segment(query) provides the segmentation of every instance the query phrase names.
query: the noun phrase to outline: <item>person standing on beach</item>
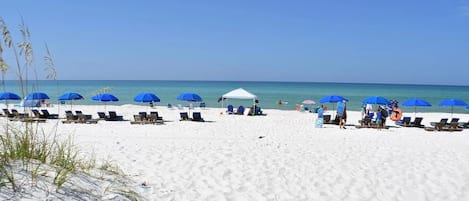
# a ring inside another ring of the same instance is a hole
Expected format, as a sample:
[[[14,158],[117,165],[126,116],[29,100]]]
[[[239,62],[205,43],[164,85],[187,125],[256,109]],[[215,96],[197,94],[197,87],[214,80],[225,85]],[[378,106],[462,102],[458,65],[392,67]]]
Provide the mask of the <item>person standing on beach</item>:
[[[316,127],[321,128],[322,128],[323,124],[323,115],[324,111],[323,106],[322,104],[317,110],[317,114]]]
[[[338,102],[337,113],[337,114],[339,121],[339,128],[342,129],[340,128],[347,129],[345,128],[346,116],[346,108],[345,101],[341,101],[343,102]]]

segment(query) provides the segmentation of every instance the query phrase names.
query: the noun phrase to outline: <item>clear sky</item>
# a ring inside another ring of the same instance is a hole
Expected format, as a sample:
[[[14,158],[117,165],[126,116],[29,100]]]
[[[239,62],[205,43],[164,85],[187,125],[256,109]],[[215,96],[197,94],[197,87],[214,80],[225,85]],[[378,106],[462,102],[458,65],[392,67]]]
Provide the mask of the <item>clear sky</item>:
[[[252,0],[226,1],[222,0],[204,1],[181,1],[81,0],[77,1],[47,0],[3,0],[0,4],[0,14],[15,34],[16,43],[21,39],[17,28],[22,16],[30,30],[35,54],[35,64],[39,77],[43,78],[43,57],[45,53],[44,42],[48,44],[56,65],[59,79],[200,80],[288,81],[437,84],[469,85],[469,0],[354,0],[336,1],[332,0],[278,1],[274,0],[258,1]],[[10,54],[8,61],[12,68],[6,77],[14,78],[16,73],[15,66]]]

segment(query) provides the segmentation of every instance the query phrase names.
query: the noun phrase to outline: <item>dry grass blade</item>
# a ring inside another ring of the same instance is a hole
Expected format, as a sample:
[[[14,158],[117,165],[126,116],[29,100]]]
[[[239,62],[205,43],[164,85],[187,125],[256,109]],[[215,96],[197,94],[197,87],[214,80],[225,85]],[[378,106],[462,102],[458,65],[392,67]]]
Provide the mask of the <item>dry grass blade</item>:
[[[47,74],[46,78],[56,80],[57,76],[57,71],[56,73],[55,65],[53,61],[52,56],[50,52],[47,44],[45,44],[46,48],[46,55],[44,56],[45,64],[46,64],[45,71],[50,71],[49,74]]]

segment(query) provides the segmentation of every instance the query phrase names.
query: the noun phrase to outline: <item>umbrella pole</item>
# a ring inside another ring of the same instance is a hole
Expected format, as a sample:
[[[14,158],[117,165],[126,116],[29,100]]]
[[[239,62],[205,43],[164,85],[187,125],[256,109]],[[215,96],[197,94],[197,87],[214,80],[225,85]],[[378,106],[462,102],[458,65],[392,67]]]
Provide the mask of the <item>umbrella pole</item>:
[[[453,116],[453,106],[451,106],[451,119]]]

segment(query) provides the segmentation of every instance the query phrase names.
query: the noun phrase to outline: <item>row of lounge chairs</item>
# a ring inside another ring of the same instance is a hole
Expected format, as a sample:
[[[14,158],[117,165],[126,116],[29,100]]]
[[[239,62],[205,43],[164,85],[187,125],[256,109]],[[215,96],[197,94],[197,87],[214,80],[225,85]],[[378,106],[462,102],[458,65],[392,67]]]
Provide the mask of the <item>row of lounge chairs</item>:
[[[192,114],[192,118],[190,118],[187,112],[180,112],[180,121],[192,121],[205,122],[205,121],[202,117],[200,112],[193,112]]]
[[[448,118],[443,118],[438,122],[431,122],[430,125],[432,126],[423,128],[428,131],[461,131],[464,129],[462,128],[467,128],[468,123],[463,123],[459,122],[459,118],[452,118],[450,122],[448,122]]]
[[[241,105],[238,107],[236,111],[234,111],[234,109],[233,105],[229,105],[228,104],[226,113],[229,114],[244,115],[245,111],[245,107]],[[255,105],[257,106],[251,107],[249,108],[248,115],[250,116],[261,115],[265,115],[259,106]]]
[[[62,123],[78,123],[91,124],[95,124],[97,123],[99,119],[94,119],[93,120],[92,115],[88,115],[84,114],[80,111],[75,111],[76,115],[75,113],[74,115],[72,111],[65,111],[66,115],[66,120],[62,121]]]
[[[29,113],[21,113],[17,111],[19,110],[13,109],[10,110],[5,108],[3,110],[3,114],[0,115],[9,118],[9,120],[13,121],[32,122],[45,122],[47,118],[48,119],[58,119],[58,115],[56,114],[50,114],[47,109],[44,109],[40,111],[35,109],[32,110],[32,115],[31,117]]]
[[[159,116],[158,112],[154,111],[148,114],[145,112],[139,112],[139,114],[133,115],[134,119],[135,120],[129,122],[132,124],[164,124],[163,117]]]

